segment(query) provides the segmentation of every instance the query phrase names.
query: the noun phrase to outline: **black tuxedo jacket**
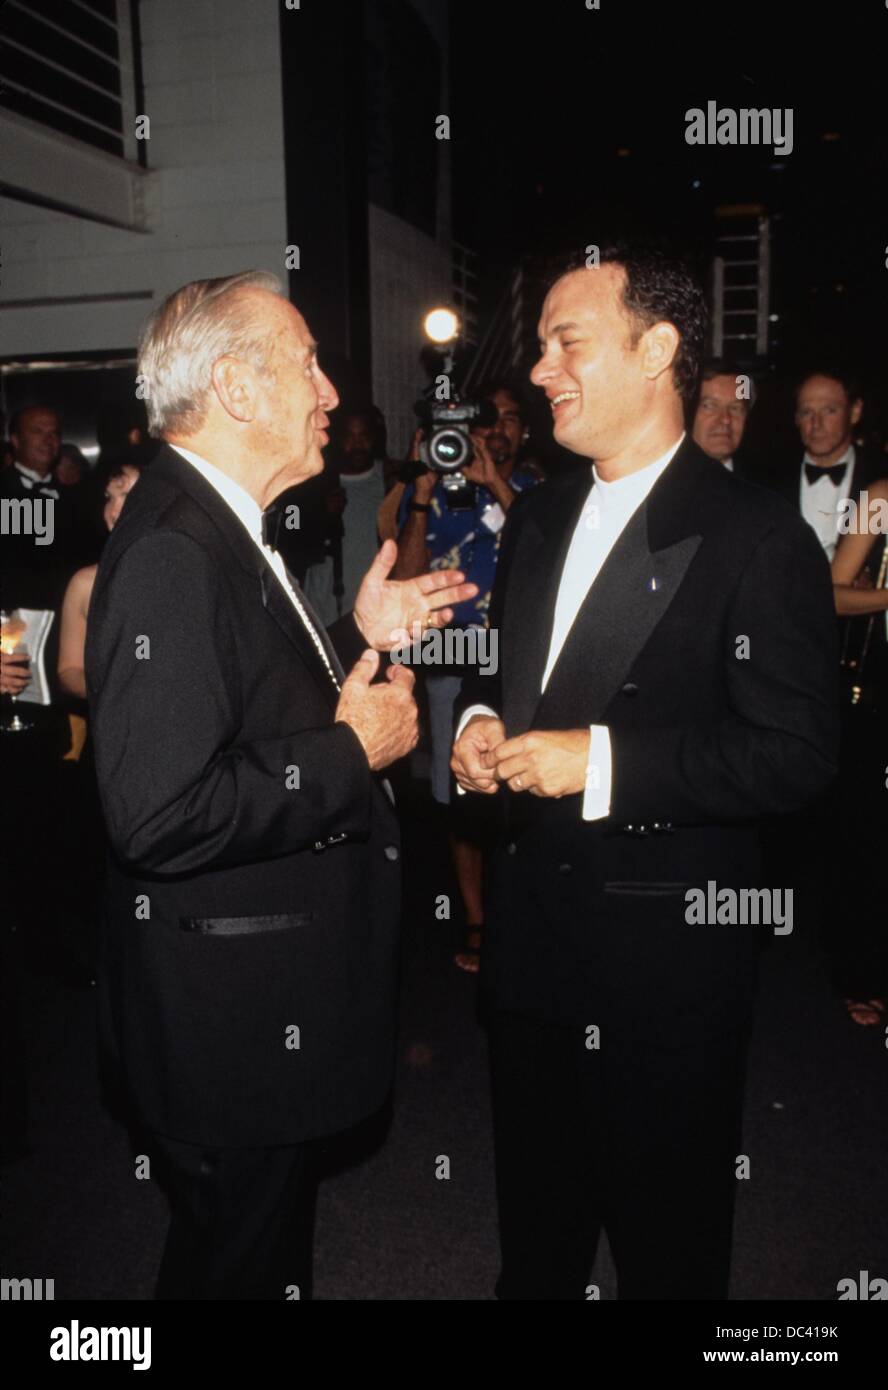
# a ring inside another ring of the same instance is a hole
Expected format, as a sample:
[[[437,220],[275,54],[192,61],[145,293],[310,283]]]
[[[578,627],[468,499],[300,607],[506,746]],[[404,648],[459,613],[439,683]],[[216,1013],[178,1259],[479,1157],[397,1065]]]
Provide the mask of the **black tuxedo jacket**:
[[[350,726],[333,722],[338,690],[279,581],[240,522],[205,479],[175,452],[165,447],[131,493],[101,560],[89,615],[86,664],[98,780],[113,855],[102,998],[102,1035],[142,1123],[179,1140],[223,1146],[285,1144],[342,1129],[379,1108],[390,1085],[394,1042],[396,957],[400,890],[399,831],[393,809]],[[349,616],[330,633],[346,669],[366,646]]]
[[[800,491],[803,467],[803,460],[797,456],[776,468],[772,472],[761,477],[762,483],[776,492],[800,512]],[[855,462],[851,477],[850,496],[858,501],[861,491],[871,483],[888,472],[888,465],[875,454],[855,447]]]
[[[684,895],[688,886],[756,886],[759,867],[756,820],[796,809],[828,785],[835,773],[838,737],[836,628],[828,566],[811,528],[764,490],[736,479],[686,440],[618,539],[577,614],[542,697],[540,693],[563,563],[592,478],[585,466],[518,499],[510,510],[492,598],[490,623],[499,630],[499,671],[495,677],[475,674],[464,683],[460,707],[484,702],[501,713],[509,737],[531,730],[575,729],[598,723],[609,727],[613,762],[611,813],[606,820],[583,822],[581,795],[549,800],[501,789],[502,837],[492,860],[483,970],[495,1004],[574,1022],[597,1021],[589,1005],[618,973],[629,986],[646,971],[671,969],[663,987],[675,991],[679,975],[695,1008],[701,991],[745,953],[749,929],[705,928],[685,950]],[[663,950],[669,940],[686,953],[679,962]]]

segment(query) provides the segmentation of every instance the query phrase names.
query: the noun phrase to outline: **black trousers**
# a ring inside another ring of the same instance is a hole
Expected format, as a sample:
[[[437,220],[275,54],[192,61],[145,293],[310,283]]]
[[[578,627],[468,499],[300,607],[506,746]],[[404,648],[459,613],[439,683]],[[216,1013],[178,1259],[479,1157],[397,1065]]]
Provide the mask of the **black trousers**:
[[[171,1223],[158,1277],[157,1300],[283,1300],[310,1297],[311,1258],[310,1253],[315,1189],[307,1144],[266,1148],[206,1148],[152,1134],[146,1138],[146,1149],[171,1202]]]
[[[748,1018],[745,1008],[703,1048],[692,1024],[661,1028],[629,1005],[622,1022],[608,1029],[598,1050],[587,1047],[586,1028],[545,1023],[517,1014],[492,1013],[489,1023],[497,1188],[502,1256],[497,1296],[505,1300],[575,1300],[590,1297],[589,1279],[601,1229],[605,1228],[617,1268],[619,1299],[723,1299],[727,1297]]]

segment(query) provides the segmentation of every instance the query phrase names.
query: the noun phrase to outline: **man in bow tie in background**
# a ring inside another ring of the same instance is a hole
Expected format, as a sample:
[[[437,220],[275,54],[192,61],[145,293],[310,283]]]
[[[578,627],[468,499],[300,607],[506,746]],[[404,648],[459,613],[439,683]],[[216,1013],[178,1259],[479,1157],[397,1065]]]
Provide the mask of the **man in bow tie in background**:
[[[86,665],[99,785],[113,854],[101,994],[102,1034],[110,1078],[122,1091],[170,1197],[172,1215],[157,1297],[179,1299],[281,1299],[307,1296],[309,1273],[304,1237],[307,1200],[306,1141],[350,1127],[383,1105],[392,1076],[400,887],[399,830],[382,771],[418,741],[412,673],[396,665],[375,685],[380,653],[404,642],[416,623],[440,627],[475,589],[452,570],[396,584],[388,579],[397,554],[394,542],[383,547],[359,590],[354,611],[326,633],[283,563],[265,512],[283,490],[321,471],[328,414],[338,403],[304,319],[265,272],[248,272],[228,279],[187,284],[161,304],[144,330],[139,359],[152,432],[167,442],[135,487],[103,554],[89,617]]]
[[[755,888],[759,881],[757,819],[805,804],[834,774],[837,738],[834,623],[829,570],[811,532],[790,508],[718,467],[683,432],[683,404],[695,391],[705,323],[703,294],[681,262],[655,246],[602,245],[598,268],[571,268],[556,279],[543,305],[535,382],[550,399],[556,440],[590,463],[517,499],[509,512],[491,604],[490,624],[500,635],[498,675],[465,682],[452,767],[463,790],[500,796],[503,830],[490,867],[482,977],[488,1000],[502,1271],[497,1294],[508,1300],[584,1299],[601,1229],[608,1233],[622,1299],[726,1299],[745,1057],[751,1014],[757,934],[753,925],[699,924],[686,908],[692,887]]]
[[[854,444],[852,435],[862,416],[863,402],[857,385],[844,371],[827,368],[810,372],[800,380],[796,391],[795,420],[804,450],[803,461],[787,469],[777,471],[769,481],[776,490],[796,507],[816,533],[829,561],[833,558],[839,538],[843,510],[849,498],[857,502],[869,482],[884,474],[884,462]]]

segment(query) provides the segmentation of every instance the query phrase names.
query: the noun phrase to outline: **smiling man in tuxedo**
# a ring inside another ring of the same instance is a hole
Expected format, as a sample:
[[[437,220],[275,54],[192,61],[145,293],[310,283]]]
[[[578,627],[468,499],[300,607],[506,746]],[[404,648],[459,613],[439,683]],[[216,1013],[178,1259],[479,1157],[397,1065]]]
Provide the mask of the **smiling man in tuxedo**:
[[[757,950],[754,927],[688,923],[689,889],[756,887],[759,873],[757,818],[791,810],[816,795],[834,776],[836,748],[835,631],[828,568],[813,535],[791,508],[717,467],[683,434],[683,402],[694,392],[705,323],[703,295],[682,263],[658,248],[637,245],[602,246],[600,267],[570,269],[555,280],[541,312],[539,360],[531,376],[551,402],[556,440],[592,463],[518,499],[510,512],[491,605],[491,627],[500,629],[499,675],[465,683],[452,767],[463,790],[500,796],[504,828],[490,868],[482,978],[488,998],[502,1270],[497,1292],[503,1299],[583,1299],[602,1227],[614,1253],[621,1299],[724,1299],[727,1295],[744,1066]]]
[[[338,402],[305,321],[266,273],[249,272],[228,279],[191,283],[167,298],[148,322],[138,358],[152,432],[167,442],[130,494],[102,557],[89,614],[86,667],[99,784],[112,852],[101,996],[102,1035],[113,1080],[121,1087],[170,1195],[172,1215],[157,1297],[185,1299],[281,1299],[306,1296],[309,1274],[303,1234],[307,1203],[306,1141],[350,1127],[382,1106],[390,1086],[395,1032],[395,980],[400,890],[399,827],[381,771],[416,745],[417,721],[410,672],[395,666],[375,685],[380,652],[405,641],[414,624],[442,626],[475,590],[454,570],[394,584],[395,544],[384,546],[358,592],[354,611],[326,633],[275,547],[280,518],[271,505],[285,489],[320,472],[329,413]]]

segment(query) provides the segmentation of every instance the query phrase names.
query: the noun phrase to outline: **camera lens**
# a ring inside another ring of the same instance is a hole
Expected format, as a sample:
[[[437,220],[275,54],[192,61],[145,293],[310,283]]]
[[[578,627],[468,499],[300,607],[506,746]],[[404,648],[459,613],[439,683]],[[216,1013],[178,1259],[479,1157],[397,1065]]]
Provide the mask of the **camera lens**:
[[[454,429],[445,429],[434,434],[429,443],[429,456],[433,465],[442,471],[452,471],[461,467],[469,457],[469,442],[466,434]]]

